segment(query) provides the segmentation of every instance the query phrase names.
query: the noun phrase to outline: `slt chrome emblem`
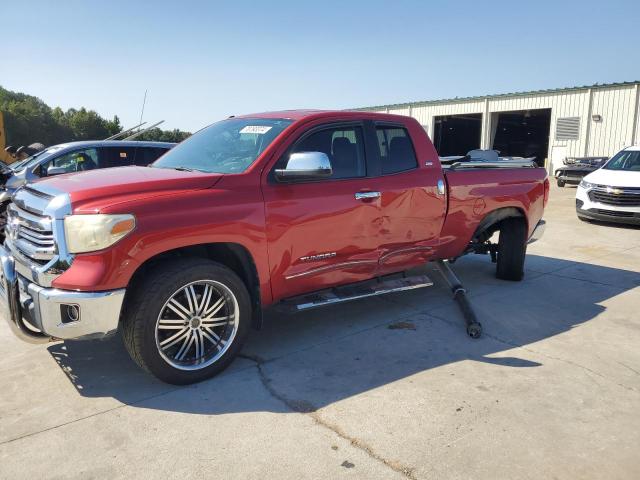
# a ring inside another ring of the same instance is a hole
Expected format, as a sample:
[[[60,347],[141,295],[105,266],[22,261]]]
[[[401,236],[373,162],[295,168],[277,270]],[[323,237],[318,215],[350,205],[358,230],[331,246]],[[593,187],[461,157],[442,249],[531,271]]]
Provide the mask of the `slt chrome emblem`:
[[[329,258],[336,257],[336,252],[327,252],[329,253],[324,253],[313,255],[305,256],[300,258],[299,260],[304,262],[321,260]]]

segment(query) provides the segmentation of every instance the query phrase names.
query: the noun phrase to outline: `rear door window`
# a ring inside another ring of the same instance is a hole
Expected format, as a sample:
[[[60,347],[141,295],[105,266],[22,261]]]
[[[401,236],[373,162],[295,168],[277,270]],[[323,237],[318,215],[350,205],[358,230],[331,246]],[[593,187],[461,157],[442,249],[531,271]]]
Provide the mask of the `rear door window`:
[[[382,165],[382,174],[390,174],[410,170],[418,167],[415,151],[409,135],[405,128],[393,126],[377,126],[376,131],[380,156]]]
[[[168,148],[154,147],[138,147],[137,150],[135,160],[135,165],[142,166],[146,166],[152,163],[169,150]]]
[[[134,165],[136,156],[136,147],[121,147],[111,146],[102,148],[103,160],[101,168],[107,168],[125,166]]]

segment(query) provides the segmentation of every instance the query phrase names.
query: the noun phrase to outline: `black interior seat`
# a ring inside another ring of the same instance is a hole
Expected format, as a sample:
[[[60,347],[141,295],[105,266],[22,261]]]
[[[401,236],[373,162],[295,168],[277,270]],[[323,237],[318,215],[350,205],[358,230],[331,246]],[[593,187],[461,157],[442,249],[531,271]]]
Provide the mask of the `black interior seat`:
[[[78,166],[78,170],[82,171],[91,170],[97,168],[96,164],[90,156],[84,153],[79,153],[77,161]]]
[[[394,138],[390,141],[389,152],[389,160],[386,164],[394,171],[408,170],[416,167],[416,163],[415,156],[411,142],[409,138],[405,136],[399,136]]]
[[[332,160],[333,176],[337,178],[346,178],[358,176],[358,157],[356,147],[348,138],[342,137],[336,137],[332,143]]]

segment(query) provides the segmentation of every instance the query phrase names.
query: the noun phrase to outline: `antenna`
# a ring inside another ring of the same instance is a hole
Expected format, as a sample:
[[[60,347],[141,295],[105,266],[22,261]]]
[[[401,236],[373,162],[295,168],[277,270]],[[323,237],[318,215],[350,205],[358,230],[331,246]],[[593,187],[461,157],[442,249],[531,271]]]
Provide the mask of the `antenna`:
[[[145,89],[145,92],[142,106],[140,118],[140,123],[142,123],[143,113],[144,115],[144,110],[146,102],[147,94],[147,89]]]

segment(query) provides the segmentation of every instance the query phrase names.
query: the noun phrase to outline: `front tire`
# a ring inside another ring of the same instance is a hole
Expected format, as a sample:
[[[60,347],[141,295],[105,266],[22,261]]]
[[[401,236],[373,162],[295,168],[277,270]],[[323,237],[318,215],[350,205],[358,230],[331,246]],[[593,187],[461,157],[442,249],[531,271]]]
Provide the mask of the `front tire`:
[[[521,281],[524,275],[524,265],[526,253],[527,241],[527,225],[523,218],[507,218],[502,222],[499,235],[496,276],[500,279],[512,281]]]
[[[198,382],[212,377],[226,368],[239,352],[248,335],[251,319],[251,303],[248,291],[242,280],[231,269],[212,261],[199,258],[187,258],[172,261],[165,265],[151,269],[133,289],[125,305],[122,323],[122,336],[126,347],[133,360],[140,366],[164,382],[181,385]]]
[[[562,188],[563,187],[565,186],[565,181],[558,179],[557,182],[557,186]]]

